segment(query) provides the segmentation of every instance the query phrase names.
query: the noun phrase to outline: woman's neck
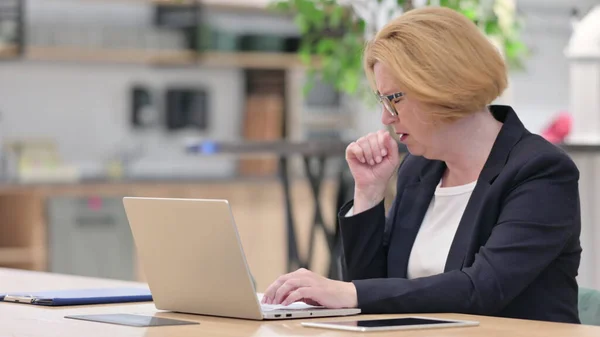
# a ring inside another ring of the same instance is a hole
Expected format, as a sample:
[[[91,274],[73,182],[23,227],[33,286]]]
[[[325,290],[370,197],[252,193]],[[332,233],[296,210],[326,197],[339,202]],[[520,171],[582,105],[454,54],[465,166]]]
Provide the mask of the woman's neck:
[[[467,184],[477,180],[485,164],[500,130],[502,127],[502,123],[498,121],[487,110],[466,117],[448,126],[444,133],[444,148],[442,160],[446,163],[447,169],[442,178],[442,187],[457,186]]]

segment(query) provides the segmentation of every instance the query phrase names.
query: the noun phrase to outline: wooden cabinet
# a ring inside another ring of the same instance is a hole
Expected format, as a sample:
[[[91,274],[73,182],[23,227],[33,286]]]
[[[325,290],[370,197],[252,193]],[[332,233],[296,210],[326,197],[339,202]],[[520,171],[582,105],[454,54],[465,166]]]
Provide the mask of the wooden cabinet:
[[[41,270],[45,269],[45,227],[43,224],[43,202],[39,195],[34,191],[14,190],[10,189],[0,195],[0,265],[8,267]]]
[[[47,263],[49,272],[125,280],[135,280],[137,276],[135,272],[135,248],[121,196],[54,196],[48,198],[46,202],[46,231],[48,235]]]

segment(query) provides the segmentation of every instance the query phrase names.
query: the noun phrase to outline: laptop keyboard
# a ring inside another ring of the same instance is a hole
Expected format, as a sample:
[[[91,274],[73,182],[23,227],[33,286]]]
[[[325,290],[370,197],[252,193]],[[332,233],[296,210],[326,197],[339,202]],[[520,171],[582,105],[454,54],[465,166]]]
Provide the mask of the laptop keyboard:
[[[260,303],[262,299],[263,294],[258,292],[257,297],[259,302],[261,306],[261,311],[266,312],[278,310],[292,310],[296,311],[311,310],[322,308],[322,306],[315,306],[309,305],[303,302],[296,302],[291,304],[287,306],[281,305],[268,304]]]
[[[316,306],[312,306],[302,302],[297,302],[291,304],[287,306],[282,305],[262,304],[261,305],[261,310],[264,312],[279,310],[288,310],[299,311],[312,310],[321,308],[323,307]]]

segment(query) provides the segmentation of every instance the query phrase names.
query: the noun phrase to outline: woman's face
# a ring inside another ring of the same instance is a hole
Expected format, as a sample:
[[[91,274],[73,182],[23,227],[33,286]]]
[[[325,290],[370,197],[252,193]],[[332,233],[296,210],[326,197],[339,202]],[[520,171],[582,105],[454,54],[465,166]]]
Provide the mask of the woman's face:
[[[396,99],[391,103],[395,106],[398,116],[394,116],[384,107],[382,107],[382,124],[391,126],[399,137],[401,142],[405,144],[412,155],[423,156],[430,159],[435,159],[436,155],[435,150],[437,141],[436,132],[436,127],[432,120],[424,110],[423,105],[408,94],[404,96]],[[400,92],[405,92],[396,83],[388,68],[383,63],[376,63],[374,67],[374,74],[377,87],[380,94],[385,95],[389,95]]]

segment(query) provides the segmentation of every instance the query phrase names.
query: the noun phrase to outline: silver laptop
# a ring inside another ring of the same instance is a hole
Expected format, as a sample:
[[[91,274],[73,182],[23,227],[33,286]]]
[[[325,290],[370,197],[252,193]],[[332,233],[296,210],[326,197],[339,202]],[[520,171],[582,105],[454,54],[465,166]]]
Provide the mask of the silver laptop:
[[[331,309],[310,306],[303,303],[295,303],[287,307],[261,304],[252,279],[234,221],[229,203],[225,200],[148,198],[125,197],[123,202],[140,260],[157,309],[196,314],[260,320],[352,315],[360,313],[360,309]]]

